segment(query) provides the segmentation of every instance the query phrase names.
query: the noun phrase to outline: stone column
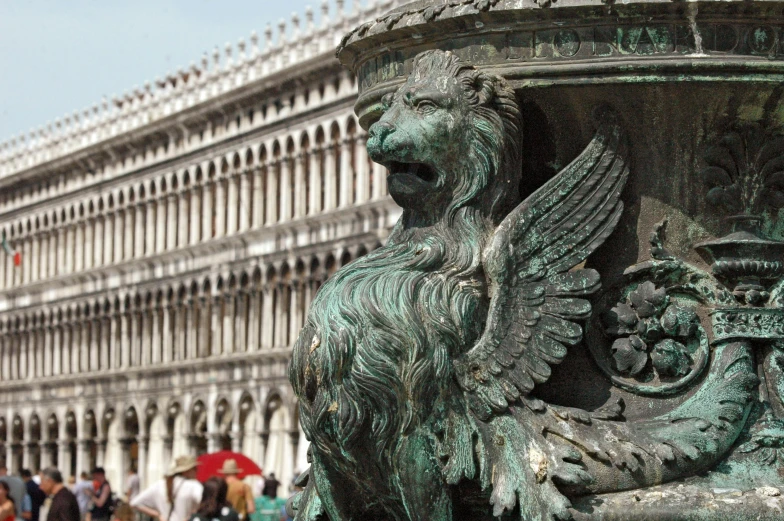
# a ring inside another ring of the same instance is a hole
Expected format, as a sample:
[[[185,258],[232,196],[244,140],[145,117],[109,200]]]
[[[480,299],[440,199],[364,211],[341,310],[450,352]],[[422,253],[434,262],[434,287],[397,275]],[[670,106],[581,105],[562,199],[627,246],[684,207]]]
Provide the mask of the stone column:
[[[90,471],[89,466],[90,450],[89,452],[91,440],[87,439],[83,439],[78,441],[77,446],[77,472],[85,471],[88,472]]]
[[[57,263],[53,266],[55,275],[60,275],[68,272],[68,253],[66,239],[69,231],[62,224],[58,231]],[[7,282],[9,279],[7,276]]]
[[[126,214],[126,210],[122,209],[116,212],[115,217],[114,230],[115,234],[113,259],[115,263],[121,262],[124,258],[123,254],[124,248],[124,237]]]
[[[315,148],[311,148],[308,153],[309,163],[308,175],[309,177],[309,189],[306,190],[308,199],[307,215],[312,215],[317,213],[321,210],[320,206],[322,190],[321,175],[321,151]]]
[[[62,357],[62,352],[64,344],[62,336],[62,331],[61,327],[54,327],[52,332],[53,354],[53,360],[52,375],[57,376],[63,374]]]
[[[145,238],[144,240],[145,222],[145,216],[146,204],[144,201],[137,203],[134,209],[135,216],[134,225],[134,239],[133,258],[140,258],[144,256]]]
[[[96,449],[97,447],[96,456],[96,466],[105,467],[106,465],[105,458],[108,441],[107,439],[101,439],[96,442]]]
[[[38,272],[40,260],[40,241],[41,239],[40,234],[36,233],[29,238],[30,245],[29,249],[30,257],[25,259],[23,255],[23,262],[28,266],[28,272],[27,281],[33,282],[38,280]]]
[[[185,354],[186,344],[185,346],[187,332],[185,326],[185,310],[182,302],[178,300],[173,306],[175,314],[175,333],[174,340],[176,347],[176,360],[185,360]]]
[[[235,299],[234,322],[234,352],[247,352],[247,338],[246,334],[248,325],[246,321],[246,299],[248,292],[243,288],[241,288],[236,291]]]
[[[150,309],[145,305],[143,310],[140,311],[141,323],[141,336],[140,340],[141,350],[141,365],[146,366],[151,365],[152,351],[152,314]]]
[[[104,256],[103,261],[105,265],[112,265],[116,260],[113,255],[114,251],[114,246],[115,236],[114,232],[115,214],[116,213],[113,212],[107,213],[104,219],[104,235],[103,244]]]
[[[123,260],[130,260],[133,256],[134,223],[136,216],[134,207],[129,204],[126,207],[124,227],[125,231],[123,251]]]
[[[85,244],[84,235],[84,219],[76,222],[74,241],[74,253],[73,272],[78,272],[82,271],[84,264],[83,264]]]
[[[147,459],[149,444],[149,436],[139,437],[138,444],[138,451],[137,472],[141,482],[145,483],[147,468]]]
[[[292,203],[293,195],[291,173],[291,163],[292,159],[285,155],[280,162],[280,184],[281,182],[280,191],[280,201],[281,206],[280,211],[280,221],[282,222],[290,220],[292,215]]]
[[[177,243],[177,247],[182,247],[189,244],[190,204],[192,200],[192,193],[190,187],[179,191],[179,213],[178,222]]]
[[[88,371],[89,355],[89,343],[87,335],[87,319],[82,317],[80,321],[75,324],[74,346],[74,354],[77,361],[73,366],[73,373]]]
[[[220,300],[223,296],[219,294],[212,295],[211,318],[211,355],[214,356],[222,354],[222,336],[221,319],[220,315],[221,309]]]
[[[120,460],[120,475],[124,477],[127,473],[127,471],[131,465],[131,457],[130,450],[133,439],[128,438],[124,438],[120,440],[121,452],[122,454]],[[138,475],[141,477],[141,474]]]
[[[99,349],[100,327],[100,322],[98,318],[93,317],[93,318],[90,322],[90,333],[89,356],[89,371],[96,371],[99,366]]]
[[[130,338],[131,320],[132,320],[130,311],[125,311],[120,314],[121,341],[120,342],[120,366],[123,368],[129,368],[131,358],[130,355],[131,347]]]
[[[257,165],[253,170],[252,174],[253,176],[253,195],[251,228],[259,228],[263,225],[264,217],[264,194],[263,173],[263,169],[261,165]]]
[[[73,349],[72,324],[67,324],[62,331],[63,339],[62,366],[62,370],[61,374],[69,374],[73,371],[72,366],[72,362],[73,362],[71,353]]]
[[[156,199],[155,239],[155,253],[163,252],[166,248],[166,241],[167,223],[169,219],[175,218],[169,214],[167,206],[167,198],[165,194]]]
[[[44,333],[43,372],[40,374],[47,377],[52,375],[53,358],[52,335],[51,327],[47,324],[44,328]]]
[[[329,144],[325,146],[324,153],[324,174],[325,208],[322,210],[333,210],[337,205],[337,196],[336,192],[337,188],[337,182],[336,161],[334,145]]]
[[[210,182],[205,182],[202,189],[203,202],[202,215],[202,225],[201,240],[204,241],[209,240],[213,235],[213,218],[212,193],[214,189],[214,183]]]
[[[151,196],[146,203],[145,235],[145,255],[150,255],[155,252],[156,244],[156,231],[158,218],[157,211],[157,202],[155,198]]]
[[[162,362],[167,363],[172,361],[172,339],[173,337],[171,327],[171,314],[172,312],[170,303],[167,302],[162,305],[162,331],[161,340]]]
[[[119,315],[112,309],[105,320],[106,330],[105,350],[101,355],[106,357],[101,363],[102,367],[110,370],[116,368],[118,365],[117,361],[118,359],[117,354],[119,344],[118,339],[118,325]]]
[[[290,304],[289,309],[289,321],[290,327],[288,333],[288,340],[289,344],[293,344],[301,327],[301,322],[299,300],[301,297],[300,284],[300,280],[293,280],[290,284],[290,293],[289,300]]]
[[[89,269],[93,267],[94,255],[95,220],[94,218],[90,217],[84,220],[84,226],[85,232],[83,250],[83,265],[84,269]]]
[[[249,227],[252,209],[251,206],[251,187],[250,178],[251,174],[250,170],[246,168],[240,174],[240,192],[238,212],[239,212],[238,227],[238,231],[241,232],[246,231]]]
[[[248,293],[248,302],[249,308],[247,316],[248,316],[247,333],[247,338],[245,350],[249,352],[256,352],[259,348],[259,310],[258,301],[259,297],[257,288],[251,287]]]
[[[185,335],[186,339],[185,346],[185,359],[189,360],[197,358],[197,337],[198,337],[195,325],[194,312],[195,314],[193,298],[186,297],[183,302],[183,310],[185,318]]]
[[[135,367],[139,365],[140,361],[138,346],[139,339],[141,335],[140,327],[141,323],[138,311],[134,308],[129,315],[130,329],[129,349],[128,358],[130,367]]]
[[[232,451],[240,453],[242,452],[242,432],[234,430],[231,434],[231,439]]]
[[[340,163],[340,182],[339,205],[341,208],[346,207],[353,203],[354,179],[354,174],[352,162],[352,151],[353,145],[348,137],[341,142]]]
[[[217,452],[220,448],[220,433],[213,433],[211,432],[206,434],[207,442],[207,452],[210,453]]]
[[[41,233],[37,233],[32,236],[31,243],[32,256],[29,260],[31,268],[30,280],[33,282],[39,280],[40,276],[40,269],[42,262],[43,242],[43,236]]]
[[[373,186],[373,199],[379,199],[385,196],[387,192],[387,187],[386,176],[387,172],[385,167],[374,162],[372,164]]]
[[[274,331],[273,323],[274,321],[272,302],[273,300],[274,288],[268,286],[263,289],[263,303],[262,316],[261,339],[261,344],[262,348],[269,348],[273,347],[274,341],[273,335]]]
[[[266,168],[267,172],[267,193],[265,198],[267,214],[265,221],[266,225],[277,222],[278,202],[278,179],[277,174],[279,171],[279,165],[276,163],[269,163]]]
[[[165,250],[170,251],[177,247],[177,232],[178,212],[177,203],[178,205],[177,193],[170,193],[166,198],[167,213],[166,226],[166,233]]]
[[[223,327],[222,331],[223,337],[223,354],[229,354],[235,352],[234,345],[235,340],[234,336],[235,306],[235,298],[236,292],[233,290],[224,294],[224,304]]]
[[[215,234],[215,238],[224,236],[225,232],[225,222],[226,208],[224,178],[220,178],[215,181]]]
[[[369,174],[368,170],[369,164],[369,160],[366,146],[367,136],[364,134],[357,136],[355,140],[355,158],[356,180],[356,204],[361,204],[367,201],[370,197]]]
[[[203,219],[201,213],[201,205],[204,188],[200,185],[195,185],[191,192],[190,201],[189,244],[194,245],[200,241],[200,231]]]
[[[237,208],[239,201],[238,186],[238,176],[236,172],[232,172],[226,179],[228,191],[227,192],[227,208],[226,235],[233,235],[237,230]]]
[[[68,440],[59,440],[57,443],[58,456],[57,457],[57,464],[58,468],[62,473],[64,478],[70,474],[71,470],[71,465],[69,455],[69,444]],[[61,429],[65,428],[64,424]]]
[[[277,348],[283,346],[285,333],[284,328],[288,326],[284,324],[284,309],[286,306],[284,295],[284,288],[281,283],[277,283],[273,291],[276,292],[277,296],[274,308],[273,313],[274,328],[273,347]]]
[[[199,326],[199,338],[198,355],[200,358],[207,357],[210,351],[211,318],[209,301],[209,297],[201,296],[199,298],[199,311],[200,315]]]
[[[31,461],[31,450],[34,444],[31,442],[23,442],[22,445],[22,468],[29,468]]]
[[[109,365],[110,334],[110,323],[111,319],[104,315],[102,315],[99,320],[99,328],[98,353],[97,368],[104,371],[110,369]]]
[[[160,311],[160,307],[153,302],[151,310],[151,363],[154,365],[158,364],[162,361],[161,342]]]
[[[104,248],[103,244],[104,232],[104,218],[103,215],[96,217],[94,221],[95,225],[93,252],[94,252],[93,265],[97,267],[103,266],[104,260]]]
[[[294,166],[294,182],[292,208],[292,215],[295,219],[306,215],[306,191],[307,161],[305,153],[301,152],[293,158]]]

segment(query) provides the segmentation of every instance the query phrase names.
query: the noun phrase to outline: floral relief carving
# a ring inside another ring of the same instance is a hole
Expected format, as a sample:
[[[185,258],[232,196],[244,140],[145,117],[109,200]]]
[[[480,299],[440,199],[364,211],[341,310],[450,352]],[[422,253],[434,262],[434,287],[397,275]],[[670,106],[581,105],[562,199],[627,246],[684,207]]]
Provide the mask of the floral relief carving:
[[[690,373],[693,362],[692,354],[687,345],[695,336],[699,321],[694,310],[672,302],[665,289],[658,287],[651,281],[641,283],[605,315],[605,331],[612,336],[617,336],[611,347],[615,369],[624,376],[643,377],[645,372],[653,371],[661,377],[679,377]]]

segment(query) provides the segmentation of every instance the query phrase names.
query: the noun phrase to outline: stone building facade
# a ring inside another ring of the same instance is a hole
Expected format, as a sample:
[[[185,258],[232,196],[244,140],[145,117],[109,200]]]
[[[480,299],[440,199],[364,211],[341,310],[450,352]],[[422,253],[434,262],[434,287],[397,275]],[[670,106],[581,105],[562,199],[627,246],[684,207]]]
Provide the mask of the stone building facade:
[[[347,6],[341,0],[332,14],[325,2],[320,16],[281,22],[275,35],[269,26],[261,43],[256,35],[155,82],[0,145],[0,228],[10,248],[22,255],[19,267],[10,254],[0,261],[0,452],[11,470],[58,465],[68,476],[101,464],[117,485],[131,465],[138,467],[144,485],[161,476],[175,455],[229,449],[243,451],[285,483],[306,464],[306,441],[298,426],[297,407],[287,385],[289,351],[315,291],[335,269],[381,244],[400,212],[385,192],[385,170],[367,159],[364,134],[352,113],[358,87],[333,56],[344,31],[403,2],[385,0]]]

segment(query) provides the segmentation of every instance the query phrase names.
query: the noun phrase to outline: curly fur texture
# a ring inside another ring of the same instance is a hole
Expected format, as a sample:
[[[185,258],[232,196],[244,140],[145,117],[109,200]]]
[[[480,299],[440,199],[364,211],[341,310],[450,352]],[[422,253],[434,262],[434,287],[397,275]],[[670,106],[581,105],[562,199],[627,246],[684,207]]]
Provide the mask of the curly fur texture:
[[[435,158],[450,170],[446,179],[455,186],[441,219],[423,226],[416,209],[406,209],[387,245],[344,267],[326,282],[314,299],[305,325],[295,345],[289,377],[300,402],[302,424],[318,461],[327,462],[358,489],[374,496],[391,519],[407,519],[401,490],[393,478],[396,458],[400,457],[400,441],[428,423],[436,420],[453,381],[451,360],[471,346],[481,333],[486,315],[487,292],[481,269],[481,253],[490,230],[516,201],[521,133],[520,114],[511,89],[501,79],[485,75],[448,53],[433,50],[417,57],[412,77],[391,102],[399,104],[402,90],[447,78],[457,78],[470,111],[470,124],[460,129],[473,146],[460,158]],[[380,483],[387,481],[387,496],[378,493]],[[366,454],[375,454],[375,461],[367,461]],[[426,148],[419,153],[432,153]]]

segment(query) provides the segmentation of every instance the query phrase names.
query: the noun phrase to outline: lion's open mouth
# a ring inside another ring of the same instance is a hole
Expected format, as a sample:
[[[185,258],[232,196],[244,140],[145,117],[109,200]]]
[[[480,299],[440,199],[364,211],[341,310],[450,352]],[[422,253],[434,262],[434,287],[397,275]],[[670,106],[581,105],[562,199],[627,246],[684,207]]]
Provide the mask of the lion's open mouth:
[[[437,179],[437,173],[430,166],[420,163],[411,163],[391,162],[388,167],[390,175],[395,175],[402,174],[416,177],[427,183],[434,183]]]

